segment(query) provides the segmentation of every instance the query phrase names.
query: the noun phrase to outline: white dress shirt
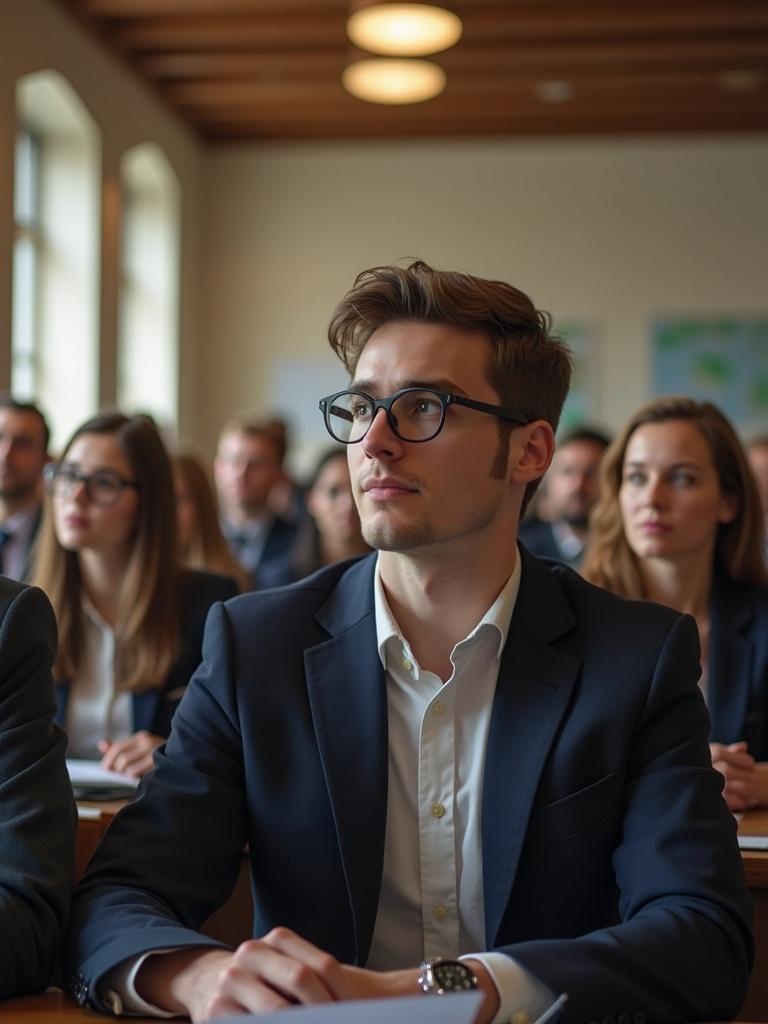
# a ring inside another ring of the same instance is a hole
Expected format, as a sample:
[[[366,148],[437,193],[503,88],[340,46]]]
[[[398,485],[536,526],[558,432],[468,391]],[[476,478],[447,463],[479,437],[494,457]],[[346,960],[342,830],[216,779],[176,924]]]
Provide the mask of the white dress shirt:
[[[65,726],[68,737],[67,756],[74,758],[101,759],[102,755],[98,748],[98,742],[105,739],[110,741],[128,738],[133,732],[132,698],[129,693],[115,693],[114,681],[115,671],[115,632],[101,617],[92,605],[86,599],[83,603],[84,621],[84,646],[82,662],[77,678],[71,681],[66,706]]]
[[[479,623],[451,652],[452,675],[444,683],[436,674],[421,670],[387,603],[377,563],[374,580],[378,652],[386,675],[389,737],[388,799],[382,886],[367,968],[384,971],[415,966],[425,958],[466,956],[483,963],[498,989],[501,1004],[493,1023],[534,1020],[554,1004],[553,994],[512,958],[500,953],[476,952],[485,948],[482,864],[482,796],[486,744],[499,667],[519,587],[521,573],[519,556],[511,577]],[[139,997],[133,982],[148,953],[113,969],[104,981],[113,1011],[169,1016]]]
[[[382,885],[374,933],[367,966],[379,970],[405,968],[436,956],[455,958],[465,954],[485,964],[499,991],[500,1005],[495,1022],[509,1021],[516,1013],[535,1019],[552,1004],[553,994],[506,954],[475,952],[485,948],[481,820],[486,744],[499,667],[520,583],[521,570],[518,556],[515,569],[496,600],[467,637],[454,646],[450,657],[452,672],[448,681],[420,668],[387,603],[377,563],[374,582],[378,652],[386,673],[389,756],[387,818]]]

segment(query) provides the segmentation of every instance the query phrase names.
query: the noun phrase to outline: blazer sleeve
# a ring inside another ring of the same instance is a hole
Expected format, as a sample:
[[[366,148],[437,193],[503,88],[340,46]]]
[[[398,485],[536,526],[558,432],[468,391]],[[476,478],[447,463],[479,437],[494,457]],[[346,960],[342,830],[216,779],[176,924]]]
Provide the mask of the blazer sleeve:
[[[52,722],[55,710],[51,669],[57,642],[55,619],[48,600],[40,590],[23,587],[11,601],[0,623],[0,997],[43,989],[49,980],[61,946],[74,880],[76,812],[65,764],[65,734]]]
[[[753,954],[750,905],[735,837],[735,823],[721,796],[722,778],[711,766],[707,744],[708,718],[696,686],[698,674],[698,643],[694,621],[684,615],[675,621],[660,651],[641,715],[630,742],[621,828],[613,862],[619,897],[615,924],[580,936],[518,942],[502,948],[556,993],[569,993],[563,1021],[634,1018],[640,1007],[647,1021],[724,1020],[735,1016],[744,998]]]

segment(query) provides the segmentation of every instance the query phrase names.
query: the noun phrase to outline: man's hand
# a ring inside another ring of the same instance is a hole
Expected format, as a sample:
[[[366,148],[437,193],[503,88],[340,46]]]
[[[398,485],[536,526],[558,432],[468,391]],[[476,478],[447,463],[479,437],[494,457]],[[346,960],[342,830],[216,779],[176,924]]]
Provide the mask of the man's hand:
[[[163,738],[152,734],[144,729],[125,739],[111,742],[103,740],[98,743],[98,747],[103,756],[100,766],[105,769],[123,773],[138,778],[145,774],[153,768],[153,751],[165,742]]]
[[[346,965],[286,928],[276,928],[261,939],[244,942],[234,953],[220,950],[187,950],[151,957],[144,963],[136,979],[137,991],[146,1001],[169,1011],[188,1013],[196,1024],[230,1014],[271,1012],[297,1004],[417,995],[418,969],[378,972]],[[478,1024],[491,1021],[498,1007],[498,995],[494,984],[483,965],[471,961],[485,1000],[478,1017]]]
[[[743,812],[759,804],[759,778],[755,759],[748,753],[745,741],[726,745],[711,742],[710,747],[713,767],[722,773],[725,779],[724,798],[730,810],[734,812]]]

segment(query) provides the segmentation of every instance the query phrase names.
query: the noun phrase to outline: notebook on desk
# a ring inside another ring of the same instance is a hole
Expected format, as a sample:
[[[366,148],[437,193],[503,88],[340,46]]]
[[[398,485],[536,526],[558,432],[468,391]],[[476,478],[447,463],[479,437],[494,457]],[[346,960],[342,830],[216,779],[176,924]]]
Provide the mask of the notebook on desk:
[[[109,800],[126,799],[132,797],[138,784],[138,778],[103,769],[99,761],[76,759],[67,759],[66,763],[75,798],[79,800]]]

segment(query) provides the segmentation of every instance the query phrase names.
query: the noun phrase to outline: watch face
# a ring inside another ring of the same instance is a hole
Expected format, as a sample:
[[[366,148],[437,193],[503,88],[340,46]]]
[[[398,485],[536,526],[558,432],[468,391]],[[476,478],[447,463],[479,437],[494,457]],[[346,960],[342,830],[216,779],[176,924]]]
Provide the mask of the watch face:
[[[449,992],[459,992],[474,989],[477,985],[477,981],[471,970],[464,964],[458,961],[445,961],[434,964],[432,969],[437,988]]]

